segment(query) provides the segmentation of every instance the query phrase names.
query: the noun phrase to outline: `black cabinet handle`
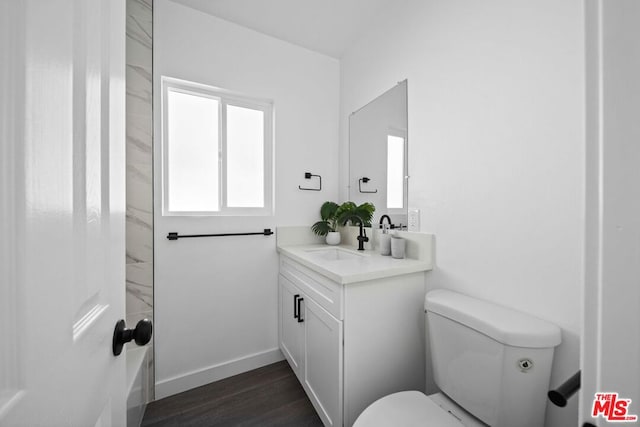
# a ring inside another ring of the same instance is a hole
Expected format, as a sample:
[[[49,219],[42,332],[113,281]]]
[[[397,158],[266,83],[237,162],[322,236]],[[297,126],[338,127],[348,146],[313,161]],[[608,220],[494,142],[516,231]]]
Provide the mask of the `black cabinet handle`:
[[[304,322],[304,320],[301,316],[300,305],[303,300],[304,302],[304,298],[300,297],[297,301],[297,305],[298,321],[299,323]]]
[[[300,298],[300,296],[301,295],[297,294],[295,295],[294,296],[294,317],[295,319],[299,319],[299,306],[297,303],[298,298]]]

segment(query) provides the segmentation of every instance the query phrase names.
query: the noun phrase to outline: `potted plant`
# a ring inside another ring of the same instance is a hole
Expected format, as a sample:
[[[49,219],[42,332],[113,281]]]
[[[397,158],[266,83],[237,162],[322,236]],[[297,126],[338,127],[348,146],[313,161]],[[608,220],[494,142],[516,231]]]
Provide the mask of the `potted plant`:
[[[315,223],[311,228],[314,233],[319,236],[326,236],[326,243],[330,245],[336,245],[340,243],[340,234],[337,230],[338,222],[337,214],[340,206],[334,202],[328,201],[321,206],[320,212],[321,220]]]
[[[328,201],[322,205],[320,210],[321,220],[312,225],[312,231],[319,236],[326,236],[326,243],[332,245],[336,245],[340,243],[340,234],[337,230],[338,225],[345,226],[348,222],[352,225],[356,225],[362,222],[364,226],[369,227],[375,208],[373,204],[369,203],[365,203],[358,205],[350,201],[345,202],[341,205]]]
[[[375,206],[371,203],[366,202],[360,205],[357,205],[350,201],[346,201],[337,209],[336,215],[339,224],[345,226],[348,222],[351,225],[359,225],[360,222],[366,227],[371,227],[371,220],[375,211]]]

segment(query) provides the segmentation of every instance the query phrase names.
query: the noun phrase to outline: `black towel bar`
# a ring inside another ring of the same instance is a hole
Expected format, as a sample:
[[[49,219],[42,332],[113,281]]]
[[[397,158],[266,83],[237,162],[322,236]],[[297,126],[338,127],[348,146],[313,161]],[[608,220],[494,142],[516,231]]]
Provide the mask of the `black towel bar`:
[[[362,193],[376,193],[379,191],[376,189],[373,191],[363,191],[361,187],[362,183],[367,183],[372,180],[371,179],[367,177],[361,177],[358,182],[359,192]]]
[[[319,175],[313,174],[309,172],[305,172],[305,179],[311,179],[312,177],[316,177],[319,179],[319,183],[318,188],[307,188],[301,187],[299,184],[299,189],[301,190],[314,191],[321,191],[322,189],[322,177]]]
[[[230,233],[208,234],[186,235],[180,235],[176,232],[169,232],[167,236],[167,240],[177,240],[180,238],[210,237],[236,236],[258,235],[262,235],[269,236],[275,233],[270,229],[265,229],[261,232],[236,233]]]
[[[562,384],[555,390],[548,391],[548,396],[551,401],[556,405],[560,407],[566,407],[568,399],[572,397],[580,388],[581,384],[581,371],[579,371]]]

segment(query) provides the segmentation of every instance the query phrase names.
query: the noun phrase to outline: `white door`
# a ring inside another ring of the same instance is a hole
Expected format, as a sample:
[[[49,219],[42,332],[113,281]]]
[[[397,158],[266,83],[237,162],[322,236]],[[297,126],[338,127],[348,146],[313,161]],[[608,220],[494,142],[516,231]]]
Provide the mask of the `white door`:
[[[638,421],[614,419],[619,416],[640,416],[640,63],[640,3],[636,0],[588,0],[586,4],[587,66],[587,177],[586,187],[587,204],[585,296],[582,369],[581,421],[603,426],[612,421],[624,423],[618,425],[640,425]],[[632,399],[625,414],[611,413],[612,419],[607,416],[604,403],[593,418],[594,393],[618,393],[618,399]]]
[[[124,226],[125,206],[124,167],[124,63],[125,9],[123,0],[0,0],[0,338],[0,426],[125,426],[125,358],[112,355],[112,337],[116,321],[124,316]]]
[[[304,385],[315,408],[325,426],[342,426],[342,413],[343,397],[342,393],[343,363],[343,335],[342,322],[336,319],[311,299],[303,298],[301,318],[305,326],[304,359]]]
[[[304,296],[300,290],[281,274],[279,277],[280,285],[280,332],[279,336],[280,342],[280,348],[287,359],[292,369],[301,380],[302,376],[301,370],[302,364],[302,350],[304,342],[304,326],[303,322],[299,321],[298,315]]]

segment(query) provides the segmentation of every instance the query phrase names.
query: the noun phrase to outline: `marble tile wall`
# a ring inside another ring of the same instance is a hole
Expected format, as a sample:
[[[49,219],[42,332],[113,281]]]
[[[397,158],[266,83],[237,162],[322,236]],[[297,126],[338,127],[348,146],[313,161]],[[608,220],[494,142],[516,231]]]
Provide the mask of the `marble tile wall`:
[[[126,131],[127,179],[126,246],[126,303],[127,325],[133,328],[138,320],[145,318],[153,319],[153,230],[152,121],[152,0],[127,0],[126,45]],[[150,345],[147,369],[149,382],[147,395],[151,401],[154,397],[153,340]]]

